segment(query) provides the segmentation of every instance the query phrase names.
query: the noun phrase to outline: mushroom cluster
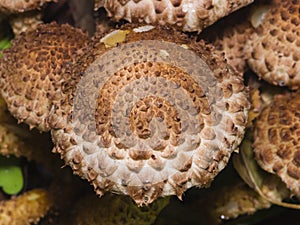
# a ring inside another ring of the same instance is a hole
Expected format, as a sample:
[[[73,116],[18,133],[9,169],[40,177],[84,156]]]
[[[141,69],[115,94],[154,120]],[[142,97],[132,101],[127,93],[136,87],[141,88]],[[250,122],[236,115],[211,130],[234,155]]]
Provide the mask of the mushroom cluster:
[[[128,33],[125,39],[117,48],[107,48],[99,39],[95,38],[91,47],[87,46],[87,37],[75,29],[65,25],[42,25],[35,31],[29,32],[13,41],[12,47],[4,52],[1,65],[1,92],[7,103],[10,111],[17,119],[43,131],[51,130],[56,149],[75,172],[92,183],[97,193],[101,195],[108,190],[129,195],[140,205],[149,204],[159,196],[174,195],[180,197],[185,190],[193,186],[206,187],[225,166],[232,152],[236,151],[243,136],[249,105],[242,77],[237,74],[227,65],[222,57],[214,53],[212,47],[201,42],[190,41],[186,36],[171,28],[153,27],[126,27],[122,29]],[[86,56],[79,57],[86,51]],[[195,64],[186,63],[192,60]],[[85,71],[83,77],[80,71]],[[30,40],[34,40],[24,46]]]
[[[193,187],[209,187],[218,174],[226,167],[233,152],[238,152],[246,130],[250,105],[249,90],[254,86],[246,87],[243,75],[249,69],[259,77],[274,85],[286,86],[285,93],[276,95],[270,102],[257,111],[258,116],[249,130],[253,131],[253,147],[257,162],[265,170],[279,176],[293,195],[300,197],[299,184],[299,114],[300,106],[299,97],[300,76],[299,1],[263,0],[246,7],[252,0],[187,1],[183,0],[149,1],[110,1],[95,1],[95,9],[102,6],[114,21],[125,19],[131,23],[119,24],[106,34],[98,33],[91,37],[81,30],[66,24],[60,25],[56,23],[42,24],[15,37],[10,48],[3,51],[3,55],[0,59],[0,93],[7,104],[8,110],[17,120],[43,132],[50,132],[53,144],[53,152],[58,153],[75,174],[89,181],[99,197],[109,192],[130,196],[138,206],[148,205],[159,198],[174,195],[181,199],[184,192]],[[0,154],[19,154],[23,144],[4,124],[1,138],[9,137],[7,149],[0,150]],[[269,207],[271,202],[261,198],[256,208]],[[34,153],[24,147],[24,156],[30,158]],[[257,193],[251,192],[248,202],[255,202]],[[0,6],[0,10],[7,10],[5,0]],[[216,21],[237,10],[236,12],[213,25]],[[17,13],[22,5],[15,1]],[[250,192],[243,186],[241,193]],[[234,200],[238,195],[227,195]],[[46,212],[52,203],[44,206]],[[156,215],[161,208],[152,212]],[[185,31],[197,31],[192,34]],[[17,147],[11,151],[10,146]],[[233,213],[235,218],[239,211]],[[90,211],[87,207],[86,214]]]

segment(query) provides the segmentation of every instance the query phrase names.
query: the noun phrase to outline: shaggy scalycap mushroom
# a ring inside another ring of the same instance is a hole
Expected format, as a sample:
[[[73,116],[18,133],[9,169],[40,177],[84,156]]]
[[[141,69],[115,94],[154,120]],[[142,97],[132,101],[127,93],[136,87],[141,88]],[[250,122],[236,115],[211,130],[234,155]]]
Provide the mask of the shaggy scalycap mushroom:
[[[300,92],[296,93],[288,93],[275,96],[273,102],[263,110],[256,122],[254,137],[255,135],[254,149],[258,163],[265,170],[271,173],[277,174],[292,192],[294,194],[298,197],[300,197]]]
[[[166,24],[179,26],[185,31],[197,31],[199,32],[204,28],[214,23],[219,19],[244,6],[250,4],[254,0],[186,0],[166,0],[162,1],[150,0],[128,0],[124,1],[118,0],[101,0],[96,2],[96,7],[102,4],[108,12],[108,15],[117,20],[125,19],[131,22],[144,22],[152,24],[157,24],[164,25]]]
[[[247,61],[251,69],[258,74],[258,76],[273,84],[283,86],[287,86],[292,89],[298,89],[300,86],[300,19],[299,15],[300,7],[300,1],[296,0],[273,0],[269,3],[267,2],[262,11],[261,15],[261,21],[255,26],[255,31],[251,36],[250,40],[247,45],[249,50],[252,49]],[[254,12],[261,9],[259,6]]]
[[[300,1],[284,0],[266,0],[262,1],[258,1],[249,7],[231,17],[226,18],[214,28],[210,27],[213,32],[219,34],[211,36],[218,36],[212,42],[216,45],[218,50],[223,51],[229,63],[231,64],[241,72],[244,72],[247,64],[258,76],[272,84],[282,86],[286,86],[292,89],[298,89],[300,86],[300,21],[299,13],[300,7]],[[209,31],[205,38],[211,39]]]
[[[100,40],[96,40],[94,55],[94,61],[87,69],[73,92],[57,107],[58,113],[65,112],[62,129],[51,130],[55,146],[55,151],[60,153],[76,174],[90,181],[99,195],[107,191],[130,195],[138,205],[149,204],[160,196],[176,195],[180,198],[185,190],[193,186],[204,187],[208,186],[217,174],[225,167],[232,152],[237,150],[244,133],[249,104],[242,77],[237,74],[227,65],[222,57],[214,53],[212,46],[197,42],[170,28],[154,27],[147,26],[136,29],[128,28],[111,34]],[[127,34],[124,42],[113,48],[105,48],[104,44],[117,33]]]
[[[54,2],[58,0],[1,0],[0,3],[0,11],[4,12],[5,13],[18,13],[22,12],[36,9],[41,8],[41,6],[47,2]]]
[[[242,74],[246,71],[247,67],[246,61],[248,56],[245,52],[246,51],[245,46],[251,34],[254,32],[250,22],[248,19],[249,15],[249,7],[244,7],[246,8],[241,9],[222,19],[218,21],[213,25],[207,28],[200,34],[200,38],[201,38],[213,44],[219,53],[225,53],[225,57],[228,63],[238,71]]]
[[[76,29],[68,25],[58,25],[55,23],[38,25],[37,30],[27,32],[20,35],[12,41],[12,46],[3,52],[3,56],[0,60],[0,84],[1,94],[5,100],[12,115],[20,122],[24,122],[32,127],[36,127],[42,131],[46,131],[50,129],[49,120],[48,116],[54,102],[59,101],[62,97],[61,87],[62,83],[67,82],[71,78],[64,75],[64,70],[76,62],[83,48],[87,45],[88,39],[87,35]]]

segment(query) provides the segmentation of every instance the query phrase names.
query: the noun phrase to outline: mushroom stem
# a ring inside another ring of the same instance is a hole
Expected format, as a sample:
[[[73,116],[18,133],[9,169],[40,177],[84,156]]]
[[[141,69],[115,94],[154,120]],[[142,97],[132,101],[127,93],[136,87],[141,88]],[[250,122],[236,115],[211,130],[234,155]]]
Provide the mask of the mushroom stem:
[[[17,197],[13,197],[12,199],[4,201],[0,201],[0,217],[1,225],[28,225],[33,223],[37,224],[40,219],[45,215],[52,206],[52,201],[50,195],[46,190],[40,189],[34,189],[23,194]]]

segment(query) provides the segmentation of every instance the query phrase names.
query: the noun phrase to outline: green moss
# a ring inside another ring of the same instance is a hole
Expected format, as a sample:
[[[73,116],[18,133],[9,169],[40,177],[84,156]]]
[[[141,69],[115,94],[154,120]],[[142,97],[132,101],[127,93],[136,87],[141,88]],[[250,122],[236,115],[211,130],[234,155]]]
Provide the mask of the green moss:
[[[149,225],[153,223],[163,208],[168,205],[169,201],[168,197],[164,198],[160,198],[155,201],[150,206],[144,207],[139,207],[127,196],[123,196],[107,194],[101,198],[99,198],[95,195],[91,195],[84,198],[77,204],[74,214],[74,224],[79,225],[113,225],[118,224],[127,225],[131,225],[135,224],[140,225]]]

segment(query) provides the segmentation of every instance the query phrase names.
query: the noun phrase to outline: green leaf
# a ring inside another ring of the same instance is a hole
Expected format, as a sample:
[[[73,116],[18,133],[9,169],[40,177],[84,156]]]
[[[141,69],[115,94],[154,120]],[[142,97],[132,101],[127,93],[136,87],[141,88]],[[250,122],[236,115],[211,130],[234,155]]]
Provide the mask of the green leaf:
[[[4,39],[0,41],[0,50],[2,50],[9,48],[11,45],[10,40],[8,39]],[[0,57],[2,57],[2,52],[0,51]]]
[[[18,193],[22,190],[24,182],[21,166],[20,168],[20,160],[14,157],[7,158],[5,157],[0,157],[0,186],[6,194],[13,195]]]

